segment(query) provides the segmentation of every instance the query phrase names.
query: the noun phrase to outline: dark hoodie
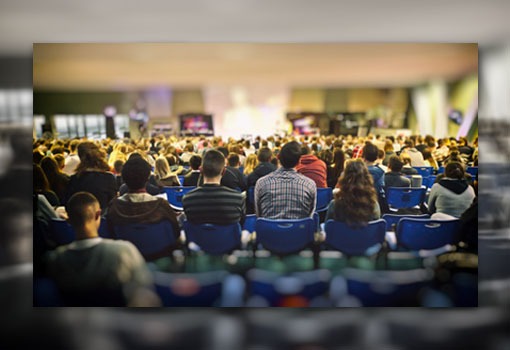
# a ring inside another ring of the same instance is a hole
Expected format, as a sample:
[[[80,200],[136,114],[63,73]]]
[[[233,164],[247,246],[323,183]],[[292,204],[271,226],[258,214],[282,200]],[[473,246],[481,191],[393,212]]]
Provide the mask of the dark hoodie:
[[[259,178],[260,178],[276,170],[276,168],[272,163],[268,162],[261,162],[253,171],[253,172],[248,175],[247,179],[247,183],[248,187],[255,186],[255,185]]]
[[[439,181],[440,185],[445,188],[456,194],[460,194],[464,192],[468,187],[469,186],[466,180],[464,179],[455,180],[449,179],[443,179]]]

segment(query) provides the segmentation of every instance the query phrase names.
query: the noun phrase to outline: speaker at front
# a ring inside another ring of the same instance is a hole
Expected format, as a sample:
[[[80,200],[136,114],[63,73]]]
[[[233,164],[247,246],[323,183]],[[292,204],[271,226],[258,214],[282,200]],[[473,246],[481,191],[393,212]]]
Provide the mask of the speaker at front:
[[[116,138],[114,120],[114,118],[106,116],[105,118],[106,122],[106,135],[107,137],[112,139]]]

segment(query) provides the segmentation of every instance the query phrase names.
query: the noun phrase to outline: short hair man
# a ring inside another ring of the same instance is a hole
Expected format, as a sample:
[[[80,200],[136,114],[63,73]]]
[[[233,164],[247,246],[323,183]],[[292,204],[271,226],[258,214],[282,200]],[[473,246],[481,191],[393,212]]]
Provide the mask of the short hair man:
[[[377,166],[376,162],[378,158],[378,147],[371,143],[367,143],[363,148],[363,158],[368,168],[370,174],[372,175],[376,192],[378,194],[384,193],[384,170]]]
[[[198,184],[199,179],[200,175],[200,167],[202,160],[201,156],[195,155],[194,155],[189,159],[189,163],[191,168],[191,172],[187,174],[184,178],[183,186],[197,186]]]
[[[62,246],[49,253],[47,265],[48,273],[54,280],[66,304],[77,306],[109,306],[138,305],[155,306],[159,305],[159,300],[152,290],[152,278],[143,258],[135,246],[129,242],[103,239],[98,236],[98,230],[101,220],[101,211],[98,200],[91,194],[87,192],[77,192],[69,200],[66,205],[68,220],[76,234],[76,240],[67,246]]]
[[[226,225],[244,221],[246,209],[245,208],[245,196],[236,190],[221,185],[221,179],[225,169],[225,157],[219,150],[209,150],[204,155],[202,162],[203,185],[187,193],[183,198],[183,205],[185,214],[188,221],[195,223],[206,223],[222,225]]]
[[[316,203],[316,194],[317,190],[315,182],[309,178],[297,172],[295,168],[298,164],[301,157],[301,148],[298,142],[293,141],[284,145],[279,154],[279,159],[282,167],[259,179],[255,186],[255,204],[257,216],[272,219],[298,219],[312,216],[314,212]]]
[[[147,224],[158,223],[162,221],[168,221],[172,224],[174,236],[177,238],[180,234],[180,230],[176,214],[165,199],[154,196],[146,192],[146,187],[151,171],[151,166],[142,157],[130,157],[123,167],[122,172],[122,177],[128,189],[128,192],[115,199],[110,203],[106,216],[108,227],[111,232],[115,232],[116,226],[135,224]],[[169,246],[167,247],[161,247],[161,253],[155,254],[154,258],[160,255],[165,256],[176,247]]]
[[[398,156],[394,155],[389,158],[388,166],[389,172],[385,173],[384,178],[385,187],[411,187],[411,180],[402,175],[402,171],[403,163]]]

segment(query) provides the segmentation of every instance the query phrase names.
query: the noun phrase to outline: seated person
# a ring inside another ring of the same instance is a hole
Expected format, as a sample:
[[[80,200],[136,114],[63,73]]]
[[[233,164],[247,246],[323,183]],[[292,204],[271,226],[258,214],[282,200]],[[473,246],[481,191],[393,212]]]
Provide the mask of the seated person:
[[[109,232],[114,232],[114,227],[119,225],[136,224],[143,224],[157,223],[166,220],[170,221],[176,238],[180,236],[180,230],[177,219],[176,214],[165,199],[154,196],[146,192],[146,185],[148,181],[151,169],[150,165],[142,157],[135,157],[129,159],[124,165],[122,173],[123,180],[128,189],[128,192],[115,199],[110,203],[106,216]],[[162,247],[162,254],[166,251],[170,251],[173,247]]]
[[[339,180],[339,190],[330,204],[326,216],[326,221],[330,219],[345,222],[350,226],[356,227],[359,226],[364,226],[370,221],[375,220],[380,218],[381,214],[379,205],[373,182],[373,178],[369,172],[365,163],[361,159],[347,161],[346,166]]]
[[[171,172],[170,167],[166,158],[164,157],[158,157],[155,162],[155,175],[157,183],[160,187],[169,186],[179,186],[181,185],[178,178],[176,174]]]
[[[201,157],[197,155],[193,155],[189,160],[189,164],[191,168],[191,170],[184,178],[183,186],[197,186],[198,184],[199,179],[200,175],[200,166],[202,161]]]
[[[152,278],[143,258],[135,246],[129,242],[106,239],[98,237],[98,230],[101,220],[101,211],[98,200],[91,194],[86,192],[78,192],[73,195],[66,204],[66,209],[69,221],[76,233],[76,240],[68,245],[59,247],[47,256],[47,273],[54,281],[66,305],[85,306],[159,306],[159,298],[153,293]]]
[[[239,155],[234,153],[229,153],[227,160],[227,164],[224,175],[222,177],[221,181],[221,185],[238,190],[243,191],[247,190],[245,178],[239,169],[240,164],[240,160]]]
[[[429,210],[433,218],[439,213],[444,214],[440,217],[445,218],[444,213],[452,218],[459,218],[471,205],[475,197],[475,192],[472,186],[470,186],[466,180],[463,165],[458,162],[449,162],[445,169],[445,177],[440,180],[432,186],[429,196],[428,202]]]
[[[149,172],[149,179],[146,183],[145,187],[145,191],[149,194],[154,196],[159,194],[162,193],[162,188],[158,183],[155,175],[154,175]],[[129,189],[127,183],[126,185],[125,180],[124,180],[122,185],[121,185],[119,189],[119,193],[121,196],[127,193],[128,193]],[[128,160],[134,159],[137,158],[144,160],[142,156],[138,153],[135,153],[131,154]],[[147,162],[145,163],[149,164],[149,169],[151,168],[149,163]]]
[[[389,158],[388,164],[388,168],[389,172],[385,173],[384,178],[385,187],[411,187],[411,181],[408,177],[403,176],[401,171],[403,166],[403,163],[398,156],[394,155]]]
[[[418,171],[414,168],[411,165],[411,157],[406,153],[401,153],[400,158],[402,161],[403,162],[403,166],[401,172],[405,175],[417,175],[418,173]]]
[[[315,182],[317,188],[327,188],[327,168],[326,163],[313,154],[311,154],[311,150],[307,145],[303,145],[301,148],[302,155],[300,159],[299,163],[296,167],[296,171],[310,178]]]
[[[207,223],[221,225],[227,225],[239,222],[243,225],[245,216],[245,197],[242,193],[227,187],[220,184],[222,176],[225,170],[225,158],[223,154],[216,150],[210,150],[205,153],[202,163],[202,173],[204,181],[203,185],[187,193],[183,198],[182,202],[186,219],[193,223]]]
[[[269,148],[265,147],[259,150],[257,154],[258,161],[259,163],[252,172],[248,175],[247,179],[247,183],[248,187],[255,186],[258,179],[276,170],[276,166],[271,163],[272,156],[272,152]]]

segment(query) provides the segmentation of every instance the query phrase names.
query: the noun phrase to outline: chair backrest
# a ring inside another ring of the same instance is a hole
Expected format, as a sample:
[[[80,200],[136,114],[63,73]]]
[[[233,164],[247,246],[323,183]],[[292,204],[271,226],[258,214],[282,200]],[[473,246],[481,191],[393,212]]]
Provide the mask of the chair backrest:
[[[196,186],[165,186],[163,189],[164,191],[167,195],[167,199],[169,203],[174,209],[182,211],[183,210],[182,199],[185,194],[192,190],[196,188]]]
[[[75,232],[71,225],[67,221],[62,219],[52,218],[51,221],[49,233],[50,237],[47,237],[58,245],[63,245],[71,243],[75,240]]]
[[[423,178],[423,186],[424,186],[428,189],[430,189],[433,185],[437,177],[436,175],[430,175],[429,177]]]
[[[168,273],[156,271],[153,274],[156,291],[165,307],[200,307],[216,306],[220,299],[222,292],[222,285],[223,281],[228,275],[228,271],[213,271],[209,272],[188,274],[174,273]]]
[[[203,224],[195,224],[188,221],[185,221],[183,225],[187,241],[192,242],[199,246],[202,251],[212,255],[220,255],[228,253],[239,247],[241,243],[241,225],[238,223],[227,225],[218,225],[205,223]]]
[[[254,186],[250,186],[247,191],[248,197],[248,202],[252,204],[256,203],[255,202],[254,195]]]
[[[429,250],[439,248],[449,244],[456,244],[457,234],[460,224],[458,219],[450,220],[436,220],[426,219],[404,218],[398,222],[396,234],[397,238],[397,243],[401,246],[407,249],[416,251],[419,250]]]
[[[396,231],[396,225],[397,227],[399,221],[404,218],[410,218],[425,219],[430,218],[430,214],[414,215],[410,215],[412,214],[406,215],[388,214],[384,214],[382,217],[386,222],[386,231]]]
[[[317,226],[317,222],[314,218],[292,219],[281,219],[275,220],[263,218],[258,218],[255,223],[255,227],[257,243],[260,243],[266,249],[276,254],[289,254],[297,252],[303,249],[314,241],[314,235]]]
[[[258,296],[264,298],[270,306],[274,307],[285,306],[308,306],[310,301],[327,293],[331,276],[331,271],[324,269],[301,272],[295,272],[289,275],[283,275],[277,272],[263,270],[261,269],[252,269],[247,272],[250,294],[253,296]],[[298,305],[291,305],[297,301]]]
[[[328,207],[330,203],[333,198],[333,193],[331,188],[317,188],[316,205],[316,211],[318,212],[322,211],[327,210]]]
[[[433,174],[433,172],[434,168],[431,166],[414,166],[413,168],[417,170],[419,172],[417,173],[423,176],[421,177],[427,177]]]
[[[431,270],[423,269],[417,269],[401,271],[373,271],[350,268],[343,269],[344,278],[346,279],[348,294],[353,296],[360,300],[363,306],[420,306],[420,291],[432,283],[434,274]]]
[[[147,261],[156,259],[157,258],[170,255],[171,251],[177,245],[177,241],[175,237],[173,228],[170,222],[165,220],[158,223],[146,224],[133,224],[119,225],[114,227],[114,237],[120,239],[128,241],[134,244],[138,249],[142,255]]]
[[[466,172],[470,174],[474,179],[478,173],[478,167],[476,166],[468,166],[466,170]]]
[[[444,166],[440,166],[437,171],[437,175],[444,173],[445,169],[445,168]]]
[[[183,186],[185,177],[184,175],[178,175],[179,183],[180,181],[181,186]]]
[[[411,208],[415,206],[420,205],[424,202],[425,198],[426,190],[424,187],[418,188],[407,188],[389,187],[386,191],[386,196],[387,202],[390,207],[398,209],[405,208]]]
[[[329,220],[325,223],[325,228],[326,236],[325,243],[329,246],[349,256],[371,255],[379,251],[382,247],[385,237],[386,222],[382,219],[379,219],[374,221],[369,222],[367,226],[358,228],[351,228],[344,222]]]
[[[255,225],[257,218],[255,214],[248,214],[250,215],[246,215],[245,220],[243,226],[243,230],[245,230],[251,233],[253,233],[255,230]]]

